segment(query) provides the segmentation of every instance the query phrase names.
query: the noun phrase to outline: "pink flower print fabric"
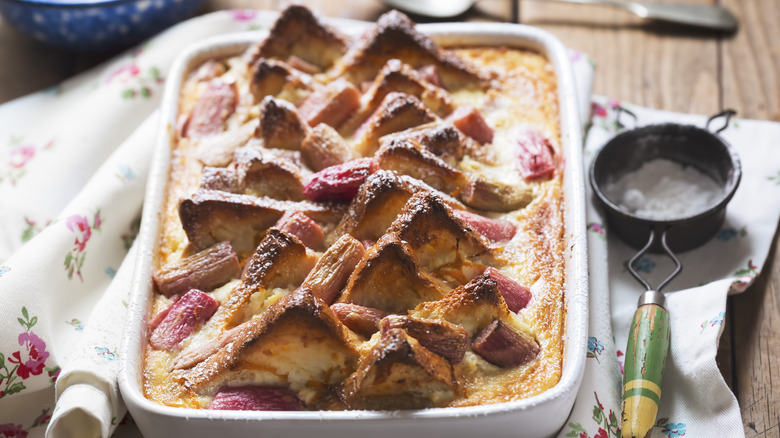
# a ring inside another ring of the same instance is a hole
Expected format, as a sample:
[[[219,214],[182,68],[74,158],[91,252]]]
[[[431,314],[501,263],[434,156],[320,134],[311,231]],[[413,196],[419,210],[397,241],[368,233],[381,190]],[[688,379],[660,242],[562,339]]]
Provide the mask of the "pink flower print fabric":
[[[7,438],[27,438],[28,432],[24,429],[22,425],[11,423],[7,423],[5,424],[0,424],[0,437]]]
[[[12,357],[16,360],[9,359],[10,362],[18,364],[17,375],[23,379],[27,379],[32,375],[40,375],[45,367],[46,359],[50,356],[46,349],[46,343],[33,333],[27,332],[19,333],[19,342],[20,346],[25,347],[20,351],[14,352]]]
[[[20,332],[17,338],[20,349],[10,352],[0,352],[0,399],[7,396],[24,391],[28,388],[24,382],[34,376],[41,375],[46,367],[47,360],[50,356],[45,342],[31,330],[38,322],[38,316],[30,316],[26,307],[22,307],[20,316],[17,321],[24,331]]]
[[[103,221],[99,209],[94,216],[92,224],[90,224],[87,218],[82,215],[72,215],[66,219],[66,226],[75,236],[73,247],[70,252],[66,254],[64,263],[68,279],[72,279],[74,272],[83,282],[83,278],[81,270],[84,264],[86,257],[86,246],[92,235],[93,230],[100,231]]]
[[[35,155],[35,147],[28,145],[18,147],[12,150],[9,160],[9,166],[15,169],[20,169],[24,167]]]
[[[80,215],[76,215],[69,217],[66,221],[67,228],[75,234],[74,249],[79,252],[83,252],[88,241],[91,236],[91,229],[90,225],[85,217]]]

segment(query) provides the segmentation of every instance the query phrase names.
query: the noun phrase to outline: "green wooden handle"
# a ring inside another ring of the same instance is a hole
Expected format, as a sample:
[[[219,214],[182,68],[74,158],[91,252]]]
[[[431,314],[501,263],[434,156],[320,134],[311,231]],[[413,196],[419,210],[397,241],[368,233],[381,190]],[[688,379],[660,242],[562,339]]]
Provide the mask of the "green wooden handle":
[[[670,336],[669,313],[659,304],[643,304],[636,310],[629,333],[624,370],[622,429],[622,437],[644,437],[654,425],[659,405]]]

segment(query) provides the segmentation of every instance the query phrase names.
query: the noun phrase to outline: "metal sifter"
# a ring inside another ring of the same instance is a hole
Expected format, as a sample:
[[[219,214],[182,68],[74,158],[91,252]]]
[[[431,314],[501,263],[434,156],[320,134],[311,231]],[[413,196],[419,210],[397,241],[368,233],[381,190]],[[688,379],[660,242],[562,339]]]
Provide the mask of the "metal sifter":
[[[661,290],[682,271],[682,264],[674,253],[692,249],[706,242],[718,231],[725,217],[726,206],[735,193],[741,179],[741,164],[733,148],[718,135],[726,128],[735,111],[727,110],[710,117],[704,129],[695,126],[670,123],[650,125],[625,131],[617,135],[604,145],[591,162],[589,178],[597,199],[604,209],[609,229],[638,251],[628,263],[628,271],[647,290],[641,295],[631,324],[625,358],[622,413],[622,437],[644,437],[654,425],[660,399],[671,330],[669,316],[665,306],[665,298]],[[617,200],[609,198],[606,188],[608,184],[638,169],[645,163],[659,158],[670,160],[685,167],[689,166],[710,177],[723,190],[718,198],[702,209],[672,219],[656,220],[634,214]],[[633,266],[647,252],[665,253],[675,265],[673,272],[654,289]],[[724,126],[712,133],[709,129],[710,123],[721,117],[725,118]],[[625,109],[618,109],[623,112],[635,117]]]

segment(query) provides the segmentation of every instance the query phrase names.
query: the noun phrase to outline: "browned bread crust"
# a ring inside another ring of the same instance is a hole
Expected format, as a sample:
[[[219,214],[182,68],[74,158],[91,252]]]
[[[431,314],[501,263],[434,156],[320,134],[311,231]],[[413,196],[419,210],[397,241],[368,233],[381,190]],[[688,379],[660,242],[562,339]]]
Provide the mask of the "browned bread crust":
[[[415,68],[431,65],[436,66],[444,89],[452,90],[472,86],[482,86],[487,80],[486,75],[460,58],[440,49],[430,38],[414,29],[414,23],[405,15],[397,11],[390,11],[379,18],[375,27],[356,45],[350,49],[345,58],[343,71],[339,72],[356,84],[372,80],[376,77],[382,67],[391,59],[400,59]]]
[[[307,62],[324,69],[329,67],[344,54],[347,49],[347,38],[334,28],[324,24],[307,8],[301,5],[292,4],[284,10],[257,52],[257,57],[276,58],[286,60],[291,56],[295,56]]]
[[[208,61],[188,75],[180,93],[179,120],[184,121],[175,134],[168,197],[161,212],[162,228],[155,269],[159,283],[149,314],[150,328],[163,319],[183,291],[166,286],[203,286],[202,295],[219,304],[217,311],[174,349],[146,349],[143,385],[147,398],[166,405],[205,409],[225,386],[258,385],[295,395],[299,401],[287,408],[314,410],[373,409],[412,409],[498,403],[539,394],[554,385],[560,376],[563,339],[563,209],[561,168],[541,181],[525,181],[516,164],[516,124],[544,139],[558,157],[560,150],[554,77],[547,60],[533,52],[491,47],[441,49],[400,12],[386,13],[362,38],[350,41],[297,4],[284,11],[266,39],[239,56]],[[216,266],[195,275],[191,272],[212,261]]]
[[[346,379],[342,393],[342,397],[347,406],[353,409],[378,409],[383,410],[428,408],[438,404],[442,404],[456,397],[460,389],[452,367],[446,360],[421,346],[417,340],[410,336],[402,329],[393,328],[386,331],[359,365],[357,371]]]

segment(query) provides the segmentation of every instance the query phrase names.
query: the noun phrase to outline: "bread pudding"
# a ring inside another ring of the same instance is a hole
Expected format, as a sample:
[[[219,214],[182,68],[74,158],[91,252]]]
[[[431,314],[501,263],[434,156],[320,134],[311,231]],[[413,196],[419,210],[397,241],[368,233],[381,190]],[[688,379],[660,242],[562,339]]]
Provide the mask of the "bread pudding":
[[[189,72],[180,91],[168,187],[163,205],[145,354],[143,387],[146,398],[167,406],[225,410],[389,410],[493,404],[530,397],[553,387],[562,376],[564,279],[563,170],[555,73],[548,60],[536,52],[504,47],[439,47],[400,12],[389,12],[359,38],[351,39],[323,22],[305,7],[294,5],[284,10],[266,38],[235,57],[209,59]]]

